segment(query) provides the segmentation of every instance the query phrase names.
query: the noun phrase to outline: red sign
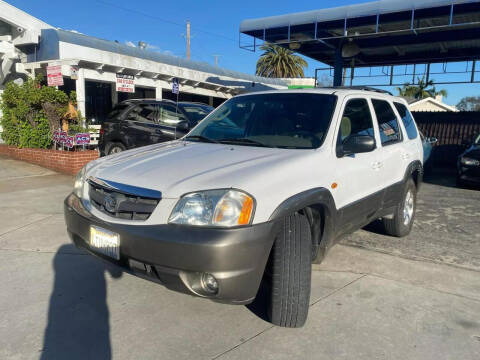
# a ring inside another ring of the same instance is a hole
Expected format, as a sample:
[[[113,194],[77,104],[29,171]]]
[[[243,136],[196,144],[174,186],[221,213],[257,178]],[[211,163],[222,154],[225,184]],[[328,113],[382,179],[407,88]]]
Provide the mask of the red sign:
[[[117,92],[123,92],[134,93],[135,91],[135,87],[134,76],[132,75],[120,74],[116,74],[116,88]]]
[[[53,66],[47,66],[47,76],[48,86],[62,86],[64,85],[62,73],[62,66],[60,65],[55,65]]]
[[[74,144],[74,137],[72,136],[66,136],[65,145],[68,148],[73,148]]]
[[[88,133],[79,133],[75,134],[75,141],[76,145],[86,145],[90,144],[90,134]]]

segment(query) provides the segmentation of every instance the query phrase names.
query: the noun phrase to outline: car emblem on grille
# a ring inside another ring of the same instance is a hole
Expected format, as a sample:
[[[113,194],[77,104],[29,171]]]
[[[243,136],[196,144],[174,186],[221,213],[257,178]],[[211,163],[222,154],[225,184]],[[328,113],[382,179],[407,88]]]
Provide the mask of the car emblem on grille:
[[[117,203],[116,198],[111,194],[107,194],[105,198],[105,209],[110,212],[115,212]]]

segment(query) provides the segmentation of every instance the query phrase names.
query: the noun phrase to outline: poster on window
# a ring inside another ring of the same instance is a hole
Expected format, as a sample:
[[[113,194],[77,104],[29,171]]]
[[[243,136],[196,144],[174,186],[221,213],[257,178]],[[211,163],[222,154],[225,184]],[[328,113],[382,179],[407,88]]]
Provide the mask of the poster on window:
[[[121,92],[134,93],[135,91],[135,83],[134,76],[132,75],[120,74],[116,74],[116,88],[117,92]]]

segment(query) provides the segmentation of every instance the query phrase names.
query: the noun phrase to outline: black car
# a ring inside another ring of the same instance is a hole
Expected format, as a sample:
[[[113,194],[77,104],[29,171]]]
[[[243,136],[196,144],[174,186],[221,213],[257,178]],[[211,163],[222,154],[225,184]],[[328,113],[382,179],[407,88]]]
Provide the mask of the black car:
[[[201,103],[181,102],[177,103],[169,100],[139,99],[124,101],[115,106],[102,125],[100,133],[99,147],[101,155],[107,155],[138,147],[172,140],[182,137],[201,120],[212,111],[213,107]]]
[[[457,176],[457,185],[460,186],[468,184],[475,184],[480,185],[480,133],[475,139],[473,143],[469,146],[467,150],[459,156],[457,168],[458,169]]]

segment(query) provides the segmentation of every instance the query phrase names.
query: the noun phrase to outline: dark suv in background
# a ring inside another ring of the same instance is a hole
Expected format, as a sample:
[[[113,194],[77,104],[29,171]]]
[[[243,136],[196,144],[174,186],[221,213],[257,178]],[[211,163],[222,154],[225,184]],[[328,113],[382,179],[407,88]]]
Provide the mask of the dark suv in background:
[[[100,133],[99,148],[102,156],[120,152],[129,149],[161,142],[169,141],[183,136],[201,120],[212,111],[213,107],[201,103],[181,102],[177,103],[169,100],[141,99],[133,99],[124,101],[115,106],[102,125]]]
[[[478,134],[468,148],[460,155],[458,159],[457,170],[457,186],[462,187],[466,185],[480,185],[480,134]]]

